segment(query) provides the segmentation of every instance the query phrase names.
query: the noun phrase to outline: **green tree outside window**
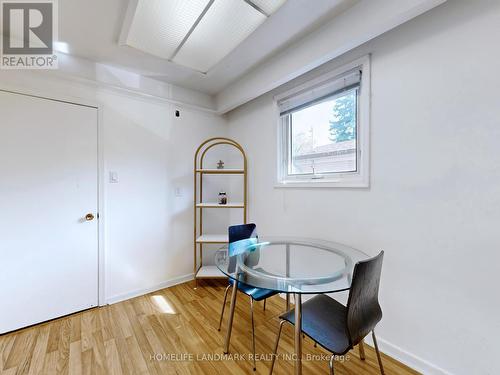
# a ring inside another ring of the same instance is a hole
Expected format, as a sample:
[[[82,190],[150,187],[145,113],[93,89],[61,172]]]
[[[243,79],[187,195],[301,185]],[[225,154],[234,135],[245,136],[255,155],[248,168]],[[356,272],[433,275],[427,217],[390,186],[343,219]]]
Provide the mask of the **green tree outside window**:
[[[334,142],[342,142],[352,140],[356,138],[356,130],[357,90],[354,90],[349,93],[336,99],[334,103],[332,112],[333,116],[333,119],[329,121],[330,125],[330,139]]]

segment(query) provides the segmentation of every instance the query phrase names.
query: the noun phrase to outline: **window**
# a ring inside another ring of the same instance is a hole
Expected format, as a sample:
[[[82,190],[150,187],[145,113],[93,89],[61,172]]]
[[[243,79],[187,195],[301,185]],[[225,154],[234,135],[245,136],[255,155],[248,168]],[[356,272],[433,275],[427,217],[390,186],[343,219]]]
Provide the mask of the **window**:
[[[280,115],[279,126],[278,186],[317,186],[364,187],[368,186],[368,120],[369,100],[368,59],[320,77],[279,96],[277,100]]]

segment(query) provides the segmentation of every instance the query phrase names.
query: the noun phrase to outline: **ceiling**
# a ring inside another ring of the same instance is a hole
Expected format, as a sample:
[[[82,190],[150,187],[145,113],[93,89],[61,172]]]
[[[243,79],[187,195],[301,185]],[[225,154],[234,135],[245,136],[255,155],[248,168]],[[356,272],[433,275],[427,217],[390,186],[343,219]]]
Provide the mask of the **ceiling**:
[[[59,2],[59,40],[64,52],[96,62],[125,68],[148,77],[210,94],[216,94],[259,64],[353,5],[359,0],[314,0],[314,7],[309,0],[253,0],[269,17],[249,6],[246,0],[215,0],[206,13],[207,21],[202,17],[195,29],[191,20],[199,18],[198,8],[205,9],[210,0],[189,0],[195,4],[193,14],[179,11],[176,30],[169,30],[169,24],[164,25],[162,31],[171,39],[159,41],[147,35],[160,35],[149,31],[143,13],[142,28],[133,28],[133,17],[127,13],[129,0],[67,0]],[[213,20],[221,19],[224,14],[235,14],[228,21],[218,26]],[[214,44],[206,38],[211,32],[221,42]],[[161,5],[162,1],[182,4],[185,0],[154,0]],[[186,28],[193,31],[181,47]],[[232,34],[232,38],[223,38],[225,34]],[[241,26],[245,21],[247,26]]]

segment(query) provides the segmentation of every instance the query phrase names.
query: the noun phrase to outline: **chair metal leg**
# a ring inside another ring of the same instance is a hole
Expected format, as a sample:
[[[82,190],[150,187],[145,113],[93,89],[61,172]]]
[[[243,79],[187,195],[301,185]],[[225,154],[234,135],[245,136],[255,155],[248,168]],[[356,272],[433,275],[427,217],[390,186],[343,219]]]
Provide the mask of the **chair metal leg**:
[[[253,355],[253,370],[256,371],[256,366],[255,353],[256,355],[255,346],[255,330],[254,325],[253,306],[253,299],[254,298],[250,297],[250,305],[251,315],[252,333],[252,337]]]
[[[273,354],[272,359],[272,361],[269,374],[272,375],[275,362],[277,354],[277,352],[279,344],[280,337],[284,323],[286,323],[286,320],[282,320],[280,323],[277,337]]]
[[[264,299],[263,304],[263,311],[267,310],[266,309],[266,300],[268,299]]]
[[[363,340],[361,340],[358,345],[359,353],[361,361],[366,359],[364,347],[364,343]]]
[[[330,374],[330,375],[334,375],[334,360],[335,356],[333,353],[329,362]]]
[[[372,337],[374,344],[376,352],[379,365],[380,369],[381,375],[384,375],[385,374],[383,366],[381,357],[378,346],[374,330],[372,332]]]
[[[219,330],[220,332],[223,319],[224,312],[227,298],[228,291],[231,286],[232,285],[228,285],[226,289],[225,288],[224,298],[224,302],[223,302],[221,314],[219,323],[218,332]]]

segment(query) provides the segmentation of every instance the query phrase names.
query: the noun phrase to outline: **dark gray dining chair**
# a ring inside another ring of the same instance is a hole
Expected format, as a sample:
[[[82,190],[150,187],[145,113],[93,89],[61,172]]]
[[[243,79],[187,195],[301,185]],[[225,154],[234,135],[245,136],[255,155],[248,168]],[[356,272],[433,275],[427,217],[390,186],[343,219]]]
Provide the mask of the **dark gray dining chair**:
[[[354,268],[351,288],[346,306],[325,295],[318,295],[302,304],[302,332],[308,336],[324,348],[332,353],[330,361],[330,374],[334,375],[334,359],[336,355],[343,355],[360,343],[361,358],[364,359],[364,350],[362,350],[362,341],[371,331],[381,374],[385,374],[374,330],[375,327],[382,317],[382,311],[378,301],[378,295],[384,251],[382,251],[375,257],[368,260],[358,262]],[[288,312],[280,316],[281,321],[275,346],[270,372],[272,374],[282,329],[284,323],[295,324],[294,308]]]
[[[251,223],[252,224],[246,224],[230,226],[228,229],[229,240],[228,251],[229,256],[232,256],[240,252],[249,252],[249,247],[258,242],[258,238],[255,224]],[[254,301],[264,301],[264,311],[266,299],[279,293],[277,291],[267,289],[257,288],[238,281],[238,290],[250,297],[250,309],[252,329],[253,363],[253,370],[256,371],[255,348],[255,335],[253,311],[253,305]],[[225,290],[224,297],[218,330],[220,331],[222,323],[228,292],[231,287],[234,286],[234,280],[230,278],[229,280],[229,284]],[[256,251],[249,256],[258,256],[258,251]],[[250,257],[247,261],[251,261]]]

